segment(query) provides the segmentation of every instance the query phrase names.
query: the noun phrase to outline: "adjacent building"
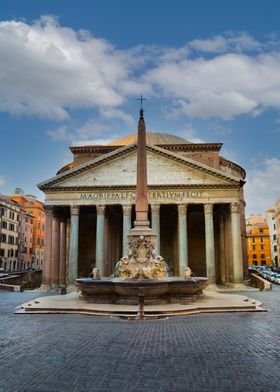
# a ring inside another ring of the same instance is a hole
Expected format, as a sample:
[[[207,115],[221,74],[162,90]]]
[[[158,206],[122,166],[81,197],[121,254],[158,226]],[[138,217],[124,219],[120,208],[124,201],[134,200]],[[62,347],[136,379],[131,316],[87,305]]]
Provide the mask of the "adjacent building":
[[[276,225],[274,216],[275,212],[273,208],[266,211],[266,219],[268,224],[270,237],[270,241],[271,255],[272,263],[274,268],[278,268],[279,267],[278,260],[278,253],[277,236]]]
[[[279,268],[280,252],[280,200],[279,198],[274,207],[274,219],[276,235],[277,247],[277,256],[278,266]]]
[[[7,197],[1,194],[0,199],[0,268],[3,268],[7,271],[13,271],[19,268],[18,262],[19,242],[19,225],[21,208],[18,204]]]
[[[249,218],[246,221],[247,242],[248,254],[248,267],[257,266],[272,266],[271,253],[270,237],[269,228],[268,224],[265,218],[263,218],[261,214],[251,214]]]
[[[30,253],[30,233],[32,230],[32,250],[31,265],[36,268],[42,268],[44,256],[45,234],[45,212],[44,203],[38,200],[35,196],[28,194],[24,194],[20,188],[16,188],[15,193],[9,196],[11,199],[19,204],[24,208],[26,216],[24,218],[26,237],[23,244],[27,251],[26,258],[29,259]]]
[[[19,254],[18,256],[21,270],[26,268],[33,267],[34,265],[33,242],[33,226],[34,218],[31,214],[27,213],[23,206],[21,209],[19,227]]]
[[[240,284],[247,275],[247,251],[243,188],[246,172],[237,164],[227,160],[220,155],[222,143],[192,143],[175,135],[149,132],[147,138],[148,194],[150,210],[149,217],[153,230],[157,235],[157,251],[168,263],[171,273],[175,275],[182,275],[185,266],[189,266],[196,276],[207,276],[210,284],[220,283],[225,285]],[[46,286],[56,287],[74,284],[77,277],[88,277],[93,266],[97,266],[104,277],[113,274],[116,262],[127,253],[127,236],[135,219],[135,200],[137,145],[136,134],[119,139],[108,145],[99,145],[72,147],[73,161],[58,171],[56,176],[39,184],[39,188],[46,194],[46,237],[45,262],[43,272],[43,281]]]

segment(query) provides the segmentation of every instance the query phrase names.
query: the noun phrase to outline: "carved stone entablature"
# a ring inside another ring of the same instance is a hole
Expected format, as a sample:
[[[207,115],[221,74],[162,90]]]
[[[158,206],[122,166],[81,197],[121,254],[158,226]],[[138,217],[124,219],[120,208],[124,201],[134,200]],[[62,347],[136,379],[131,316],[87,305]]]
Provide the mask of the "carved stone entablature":
[[[179,214],[186,214],[187,210],[187,205],[185,204],[182,204],[178,205],[178,210]]]
[[[159,214],[160,212],[160,205],[158,204],[152,204],[151,206],[151,210],[153,214]]]
[[[204,204],[204,210],[205,214],[212,214],[213,212],[213,204],[207,203],[208,204]]]
[[[128,216],[131,214],[132,206],[130,205],[124,205],[122,206],[123,210],[123,215]]]
[[[96,206],[97,214],[98,215],[103,215],[105,214],[105,210],[106,206],[104,205],[98,205]]]
[[[79,211],[80,207],[78,206],[71,206],[71,215],[79,215]]]
[[[231,212],[232,213],[239,213],[240,211],[240,203],[236,202],[234,202],[230,204]]]

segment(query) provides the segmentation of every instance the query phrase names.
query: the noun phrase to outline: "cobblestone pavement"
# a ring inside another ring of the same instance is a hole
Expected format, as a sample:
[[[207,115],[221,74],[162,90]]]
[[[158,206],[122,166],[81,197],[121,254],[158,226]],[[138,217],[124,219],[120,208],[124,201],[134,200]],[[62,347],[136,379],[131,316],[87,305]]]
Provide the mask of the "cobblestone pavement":
[[[269,311],[262,313],[236,313],[202,314],[158,320],[130,321],[116,318],[75,315],[13,315],[15,307],[29,300],[39,296],[38,293],[12,293],[0,291],[0,392],[42,392],[79,391],[84,392],[115,391],[156,391],[160,392],[181,391],[261,391],[280,391],[280,351],[279,342],[280,320],[280,288],[275,286],[272,292],[250,292],[250,296],[260,300]]]

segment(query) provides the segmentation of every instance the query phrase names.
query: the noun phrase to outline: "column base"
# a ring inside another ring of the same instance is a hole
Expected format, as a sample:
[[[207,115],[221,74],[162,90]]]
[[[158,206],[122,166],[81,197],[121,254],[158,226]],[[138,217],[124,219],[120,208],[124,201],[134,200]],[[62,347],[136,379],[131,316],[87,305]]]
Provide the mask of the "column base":
[[[47,292],[51,290],[51,285],[49,284],[41,284],[41,285],[37,290],[41,292]]]
[[[67,293],[77,292],[79,291],[77,287],[74,285],[68,285],[66,288]]]
[[[220,288],[216,285],[218,284],[213,283],[212,284],[208,284],[208,285],[204,291],[206,290],[209,291],[220,291]]]

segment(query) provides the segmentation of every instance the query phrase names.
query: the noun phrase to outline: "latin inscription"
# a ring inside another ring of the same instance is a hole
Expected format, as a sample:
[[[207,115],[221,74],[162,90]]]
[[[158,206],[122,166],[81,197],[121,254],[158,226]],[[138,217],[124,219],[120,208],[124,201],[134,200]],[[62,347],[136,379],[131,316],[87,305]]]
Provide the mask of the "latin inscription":
[[[189,199],[203,198],[205,196],[205,192],[197,191],[149,191],[148,196],[149,200],[157,200],[174,199],[178,200]],[[80,194],[80,200],[94,200],[98,201],[103,200],[134,200],[136,195],[135,196],[135,192],[96,192],[92,193],[84,193]]]

